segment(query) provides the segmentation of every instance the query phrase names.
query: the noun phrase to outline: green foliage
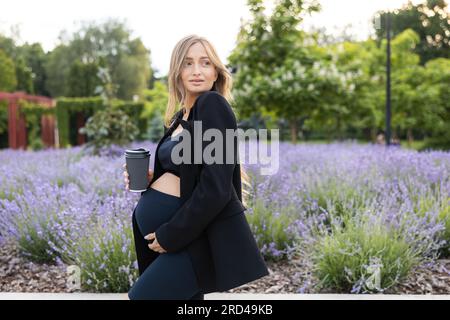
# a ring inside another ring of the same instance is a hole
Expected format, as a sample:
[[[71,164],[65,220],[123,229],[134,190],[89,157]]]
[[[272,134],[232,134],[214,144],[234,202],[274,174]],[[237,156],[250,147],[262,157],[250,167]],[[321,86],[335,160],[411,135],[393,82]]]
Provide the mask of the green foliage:
[[[385,130],[386,40],[381,41],[380,46],[373,40],[320,44],[321,32],[307,34],[295,27],[302,21],[298,15],[301,10],[294,1],[284,1],[277,4],[271,16],[265,16],[262,1],[252,1],[249,6],[254,18],[242,26],[236,48],[230,56],[230,63],[237,68],[234,81],[234,95],[237,108],[241,116],[250,117],[255,114],[268,115],[273,119],[265,123],[278,123],[279,128],[288,123],[293,143],[299,135],[308,138],[314,136],[329,139],[357,138],[375,142],[377,133]],[[392,40],[392,68],[391,72],[392,94],[392,124],[393,136],[399,138],[407,137],[410,144],[415,137],[428,138],[424,147],[450,149],[449,104],[448,88],[450,69],[448,59],[441,59],[437,62],[431,61],[424,66],[419,65],[421,59],[414,49],[420,44],[420,36],[410,28],[399,32]],[[282,12],[289,13],[283,17]]]
[[[0,75],[1,73],[0,82],[0,91],[12,91],[16,88],[17,82],[14,64],[13,60],[6,55],[4,51],[0,49]]]
[[[299,1],[277,1],[272,15],[267,17],[264,13],[264,6],[261,0],[249,1],[249,6],[253,16],[251,20],[242,26],[238,36],[237,46],[229,58],[230,63],[238,68],[234,81],[235,96],[239,111],[241,116],[248,116],[253,112],[258,111],[257,107],[268,109],[276,108],[279,114],[284,116],[295,117],[303,111],[298,107],[292,115],[287,110],[287,104],[292,102],[293,93],[283,101],[278,101],[279,97],[287,93],[285,88],[280,92],[279,86],[273,87],[270,82],[281,76],[287,67],[283,65],[286,60],[292,69],[293,57],[301,55],[306,58],[309,54],[304,51],[302,40],[305,35],[296,28],[302,20],[301,13],[318,10],[316,6]],[[278,93],[276,98],[271,95]],[[295,81],[290,76],[289,81]]]
[[[100,81],[99,85],[96,89],[95,93],[99,93],[102,98],[105,105],[107,106],[111,106],[111,101],[117,98],[117,91],[119,86],[113,82],[111,77],[111,73],[108,67],[100,67],[97,74]]]
[[[31,69],[27,66],[25,61],[23,57],[20,56],[20,57],[16,59],[15,64],[17,83],[17,85],[16,90],[20,91],[24,91],[28,93],[33,94],[34,92],[33,84],[32,73]]]
[[[307,139],[321,138],[329,140],[349,138],[375,142],[377,133],[385,130],[386,43],[385,36],[385,15],[380,16],[381,28],[377,29],[377,40],[368,39],[364,41],[334,39],[330,42],[323,31],[304,32],[302,26],[304,15],[321,9],[317,1],[276,0],[271,15],[265,15],[264,0],[250,0],[248,4],[252,18],[243,24],[237,38],[237,45],[228,59],[237,72],[233,78],[237,117],[249,126],[281,129],[281,138],[290,135],[292,141],[299,137]],[[161,119],[167,104],[167,88],[163,81],[153,81],[148,50],[139,38],[131,38],[131,32],[123,22],[110,20],[102,24],[86,23],[47,55],[39,43],[18,45],[11,38],[0,36],[0,91],[24,90],[30,93],[58,96],[87,96],[102,95],[106,107],[116,98],[144,102],[144,110],[132,120],[139,126],[138,138],[155,140],[162,131]],[[450,150],[449,92],[448,88],[450,69],[447,14],[447,2],[440,0],[429,0],[419,5],[408,4],[392,14],[392,131],[394,137],[408,140],[408,146],[415,145],[415,138],[422,141],[420,150],[433,149]],[[73,144],[74,134],[69,129],[76,115],[63,109],[56,109],[61,146]],[[85,118],[93,115],[97,109],[80,111]],[[145,89],[151,82],[152,90]]]
[[[144,137],[144,139],[149,140],[156,142],[164,135],[164,126],[163,124],[164,122],[163,118],[159,114],[155,114],[155,116],[150,119],[149,122],[147,131]]]
[[[30,44],[26,43],[16,48],[20,55],[23,59],[25,63],[27,69],[30,71],[32,84],[31,85],[32,89],[31,93],[38,95],[49,96],[49,93],[45,85],[45,83],[47,76],[44,66],[47,56],[42,47],[40,43],[36,43]]]
[[[144,100],[147,102],[143,114],[144,117],[148,119],[153,117],[157,114],[162,117],[164,114],[167,106],[168,100],[168,90],[167,85],[163,82],[159,81],[155,81],[153,89],[146,89],[144,92]]]
[[[269,260],[277,261],[288,258],[289,253],[289,249],[293,247],[297,238],[294,234],[286,231],[294,221],[294,218],[290,215],[284,212],[285,209],[280,209],[280,213],[274,214],[276,210],[275,208],[269,208],[259,199],[252,204],[251,213],[245,215],[251,227],[259,248],[266,259]],[[269,248],[264,244],[271,244]]]
[[[43,142],[41,138],[41,120],[42,116],[47,115],[54,115],[55,113],[54,108],[51,108],[37,104],[28,102],[23,100],[19,101],[20,108],[20,112],[25,118],[27,133],[27,146],[29,150],[41,150],[44,146]]]
[[[344,293],[382,292],[403,280],[418,262],[417,254],[409,246],[406,240],[399,234],[387,229],[382,223],[370,224],[366,222],[356,223],[354,219],[345,221],[345,228],[337,228],[330,234],[320,238],[315,246],[313,255],[314,267],[313,275],[320,280],[319,287],[324,287]]]
[[[439,58],[430,61],[426,63],[421,83],[417,90],[426,102],[426,109],[418,119],[423,119],[419,124],[423,126],[430,138],[428,139],[424,149],[430,148],[450,150],[450,91],[447,89],[450,82],[450,59]]]
[[[448,3],[444,0],[428,0],[418,4],[407,3],[393,12],[390,13],[391,17],[391,32],[394,37],[410,27],[418,35],[419,43],[413,50],[420,58],[420,64],[423,65],[428,61],[438,58],[450,58],[450,30],[448,20]],[[386,37],[386,12],[379,12],[377,18],[373,20],[378,41],[380,41]]]
[[[443,239],[446,241],[446,245],[443,247],[442,252],[443,256],[448,257],[450,257],[450,198],[448,198],[445,203],[445,201],[444,201],[441,208],[440,207],[439,216],[445,227],[445,231],[443,235]]]
[[[113,75],[113,81],[119,85],[118,92],[118,97],[125,100],[141,100],[143,95],[143,90],[146,88],[152,73],[151,67],[149,63],[149,55],[150,51],[145,47],[140,39],[135,39],[130,42],[130,50],[131,54],[122,56]]]
[[[147,121],[142,116],[144,104],[139,102],[133,102],[117,100],[111,100],[109,108],[105,104],[103,97],[89,97],[87,98],[61,98],[57,99],[56,109],[56,113],[58,125],[59,141],[61,147],[72,145],[70,138],[70,129],[71,118],[77,115],[77,113],[81,113],[88,119],[93,116],[96,112],[107,109],[120,109],[138,129],[138,133],[133,135],[138,139],[143,136],[147,129]]]
[[[58,97],[72,95],[70,90],[73,90],[73,84],[69,85],[69,75],[74,64],[80,60],[84,63],[97,65],[108,69],[111,76],[111,81],[117,88],[117,98],[126,100],[130,100],[136,95],[140,96],[152,74],[149,53],[139,38],[131,39],[131,31],[120,21],[111,19],[102,24],[90,23],[85,24],[64,42],[51,51],[46,62],[46,71],[48,75],[47,86],[53,96]],[[80,72],[77,79],[81,84],[92,81],[92,72]]]
[[[48,76],[46,80],[45,84],[52,97],[57,97],[66,96],[68,92],[68,76],[72,63],[72,61],[76,61],[78,58],[77,53],[68,46],[61,44],[48,53],[48,58],[45,63],[45,69]],[[83,81],[82,78],[78,80]]]
[[[445,228],[442,234],[441,238],[446,241],[445,245],[439,250],[441,256],[445,258],[450,256],[450,197],[445,197],[445,196],[437,201],[432,197],[425,197],[421,198],[415,210],[418,214],[423,216],[430,210],[437,208],[438,212],[438,218]]]
[[[7,101],[0,101],[0,135],[3,135],[7,133],[8,131],[8,105]]]
[[[355,84],[360,82],[362,76],[360,70],[343,70],[338,67],[335,55],[318,45],[316,37],[299,30],[298,26],[302,20],[302,13],[316,11],[320,7],[315,3],[308,3],[301,1],[277,1],[273,13],[269,16],[265,16],[262,1],[251,1],[250,8],[254,18],[242,27],[238,37],[238,45],[228,60],[238,68],[235,78],[235,96],[241,115],[248,116],[254,112],[273,112],[278,116],[287,119],[291,128],[292,142],[296,142],[300,120],[311,119],[309,123],[305,122],[305,129],[311,129],[315,125],[323,127],[324,122],[336,121],[336,126],[325,125],[333,130],[344,131],[343,123],[348,123],[353,111],[345,103],[355,100]]]
[[[133,141],[138,134],[138,127],[134,124],[126,113],[117,108],[108,108],[99,111],[89,118],[84,127],[79,130],[81,134],[87,134],[89,141],[83,146],[87,149],[93,148],[93,153],[98,154],[101,149],[112,145],[124,145]]]
[[[392,87],[392,104],[395,108],[392,117],[392,125],[396,136],[400,132],[405,132],[419,126],[420,116],[427,112],[428,104],[422,91],[417,90],[422,83],[424,76],[423,74],[425,70],[419,65],[420,57],[412,51],[419,42],[418,34],[411,29],[406,29],[392,40],[392,55],[391,59],[392,67],[391,81]],[[382,41],[382,52],[386,51],[386,41]],[[387,60],[384,56],[383,61]]]
[[[75,61],[71,67],[69,72],[68,85],[68,97],[87,97],[94,96],[96,88],[100,85],[100,80],[97,75],[98,71],[98,65],[95,63],[83,63],[79,61]]]
[[[153,89],[146,89],[144,92],[144,97],[145,103],[144,110],[142,114],[142,118],[147,119],[148,123],[148,128],[144,138],[150,140],[155,141],[161,137],[163,133],[163,117],[167,106],[168,98],[168,90],[166,85],[161,81],[155,81]]]
[[[44,68],[44,64],[46,60],[46,55],[43,50],[41,45],[37,43],[30,44],[26,43],[22,45],[16,45],[15,40],[4,36],[0,35],[0,51],[3,50],[13,61],[16,77],[16,86],[9,91],[18,90],[33,94],[48,96],[48,92],[45,87],[45,81],[47,76]]]
[[[87,291],[99,293],[108,293],[112,292],[119,293],[128,291],[138,276],[138,270],[132,265],[136,259],[134,246],[132,241],[127,241],[127,245],[124,247],[124,238],[131,240],[133,238],[132,229],[128,223],[119,228],[112,226],[108,228],[104,225],[97,223],[94,230],[74,243],[69,250],[73,255],[73,259],[66,261],[79,266],[81,270],[81,287],[83,291]],[[110,220],[109,224],[118,223]]]
[[[39,263],[47,263],[51,264],[55,263],[59,253],[51,246],[51,243],[58,243],[57,234],[55,230],[49,227],[53,221],[58,221],[58,217],[56,212],[49,212],[45,214],[35,213],[32,208],[26,208],[20,216],[15,216],[11,217],[13,225],[15,226],[18,237],[18,245],[19,251],[31,261]]]

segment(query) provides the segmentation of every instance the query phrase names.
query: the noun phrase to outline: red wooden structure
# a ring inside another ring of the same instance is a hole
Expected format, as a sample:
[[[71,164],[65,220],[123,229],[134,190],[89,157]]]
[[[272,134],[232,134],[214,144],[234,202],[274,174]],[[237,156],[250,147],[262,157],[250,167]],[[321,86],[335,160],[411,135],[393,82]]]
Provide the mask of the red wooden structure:
[[[25,119],[23,115],[19,116],[19,100],[25,100],[29,102],[36,103],[45,107],[51,108],[55,107],[55,100],[47,97],[30,95],[23,92],[13,92],[15,93],[0,92],[0,100],[6,100],[9,102],[8,107],[8,134],[9,148],[16,149],[22,148],[26,150],[27,144],[27,136]],[[52,115],[43,115],[41,119],[41,135],[42,141],[45,147],[58,147],[58,141],[55,137],[57,134],[55,124],[55,117]]]

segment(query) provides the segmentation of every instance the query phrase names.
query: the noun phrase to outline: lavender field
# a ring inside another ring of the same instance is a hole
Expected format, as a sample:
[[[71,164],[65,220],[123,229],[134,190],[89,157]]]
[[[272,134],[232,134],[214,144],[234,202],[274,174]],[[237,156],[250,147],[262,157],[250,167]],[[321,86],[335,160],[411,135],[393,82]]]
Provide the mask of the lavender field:
[[[421,153],[396,147],[387,149],[383,146],[346,143],[295,145],[283,141],[280,145],[280,168],[276,175],[268,176],[261,175],[257,165],[244,165],[251,179],[246,215],[266,261],[299,261],[300,273],[308,275],[303,284],[297,288],[298,292],[313,292],[322,288],[337,292],[383,292],[399,283],[419,265],[433,264],[438,258],[449,256],[450,226],[450,153],[435,151]],[[131,215],[140,195],[125,191],[122,178],[123,148],[114,148],[100,156],[92,156],[83,152],[81,146],[68,149],[30,152],[7,149],[0,152],[0,243],[14,242],[28,260],[38,263],[80,266],[83,291],[126,292],[138,276],[131,225]],[[150,142],[137,142],[127,147],[145,147],[154,152],[156,145]]]

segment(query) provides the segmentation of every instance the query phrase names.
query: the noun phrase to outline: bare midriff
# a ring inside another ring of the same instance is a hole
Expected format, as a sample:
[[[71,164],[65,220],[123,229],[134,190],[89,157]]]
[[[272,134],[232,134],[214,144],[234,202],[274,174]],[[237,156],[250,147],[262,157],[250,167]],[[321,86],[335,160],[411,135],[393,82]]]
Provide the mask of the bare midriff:
[[[174,174],[170,172],[165,172],[156,180],[150,185],[150,188],[155,189],[161,192],[175,196],[180,198],[180,178]],[[184,129],[180,124],[174,131],[171,136],[174,136],[179,133]]]

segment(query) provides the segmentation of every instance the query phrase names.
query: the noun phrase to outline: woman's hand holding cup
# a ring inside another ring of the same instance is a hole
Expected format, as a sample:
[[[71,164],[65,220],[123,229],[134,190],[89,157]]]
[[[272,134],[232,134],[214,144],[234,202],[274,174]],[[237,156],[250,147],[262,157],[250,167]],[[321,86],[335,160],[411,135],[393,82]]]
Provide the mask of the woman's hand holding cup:
[[[124,181],[127,192],[129,189],[129,177],[128,172],[126,166],[126,164],[123,165],[124,171],[123,173],[124,177]],[[149,169],[148,172],[148,181],[150,182],[153,178],[153,174],[154,174],[153,170]]]

